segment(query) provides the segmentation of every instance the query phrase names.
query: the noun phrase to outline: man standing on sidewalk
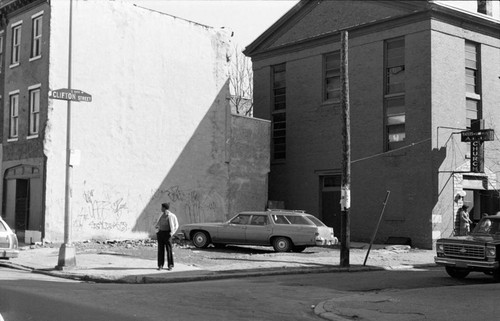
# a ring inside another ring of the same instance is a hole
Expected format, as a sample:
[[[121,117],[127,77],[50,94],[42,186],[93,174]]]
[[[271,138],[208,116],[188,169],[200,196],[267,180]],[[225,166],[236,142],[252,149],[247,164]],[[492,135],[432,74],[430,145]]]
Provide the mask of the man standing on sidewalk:
[[[169,211],[169,203],[163,203],[161,207],[161,213],[157,221],[156,225],[158,248],[158,270],[161,270],[163,268],[165,260],[165,249],[167,253],[168,270],[171,270],[174,266],[174,262],[173,258],[171,237],[174,235],[178,228],[178,222],[177,218],[175,214]]]

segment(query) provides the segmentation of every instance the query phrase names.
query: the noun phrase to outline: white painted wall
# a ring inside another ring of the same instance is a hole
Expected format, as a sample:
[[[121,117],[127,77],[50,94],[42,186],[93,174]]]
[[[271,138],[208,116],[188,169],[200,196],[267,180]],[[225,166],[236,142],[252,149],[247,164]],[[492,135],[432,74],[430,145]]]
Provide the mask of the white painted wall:
[[[475,13],[477,13],[477,1],[475,0],[437,0],[433,2],[446,6],[449,6],[460,9]],[[491,0],[492,4],[492,17],[496,19],[500,19],[500,0]]]
[[[224,167],[224,125],[226,121],[227,71],[226,53],[229,48],[229,37],[224,30],[215,29],[117,1],[89,1],[73,0],[72,88],[82,90],[92,95],[93,102],[72,102],[72,148],[81,150],[81,164],[73,168],[72,197],[72,239],[79,240],[99,237],[121,239],[151,235],[153,223],[162,201],[170,201],[182,224],[192,220],[193,212],[203,220],[215,220],[217,215],[224,215],[227,171]],[[66,120],[66,100],[50,100],[45,141],[45,153],[47,157],[46,223],[45,227],[46,239],[56,241],[63,240],[64,212]],[[68,47],[69,1],[55,0],[51,2],[50,68],[49,89],[68,88]],[[204,159],[203,163],[196,161],[193,153]],[[189,175],[180,175],[181,169]]]

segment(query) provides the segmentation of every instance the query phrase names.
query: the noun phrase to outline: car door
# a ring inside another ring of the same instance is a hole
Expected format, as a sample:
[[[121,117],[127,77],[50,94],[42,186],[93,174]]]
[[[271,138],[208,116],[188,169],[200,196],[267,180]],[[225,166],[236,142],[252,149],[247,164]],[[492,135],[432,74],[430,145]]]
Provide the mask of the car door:
[[[228,223],[223,225],[219,230],[219,237],[217,241],[219,243],[246,244],[246,239],[245,232],[248,226],[250,220],[251,214],[239,214],[228,222]]]
[[[257,215],[253,214],[250,220],[250,224],[247,226],[246,233],[246,241],[248,244],[252,244],[265,245],[270,244],[269,239],[272,232],[272,225],[270,225],[269,219],[267,214],[259,214]]]

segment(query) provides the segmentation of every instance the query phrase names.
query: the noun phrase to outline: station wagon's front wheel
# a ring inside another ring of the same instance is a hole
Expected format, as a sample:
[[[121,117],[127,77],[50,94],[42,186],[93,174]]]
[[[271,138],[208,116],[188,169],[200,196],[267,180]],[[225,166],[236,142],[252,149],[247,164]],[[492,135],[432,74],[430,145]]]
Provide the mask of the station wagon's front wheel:
[[[293,244],[292,244],[291,240],[285,237],[276,237],[273,241],[273,248],[278,252],[289,252],[292,248]]]
[[[210,241],[209,240],[209,236],[206,232],[202,231],[198,231],[197,233],[196,231],[192,238],[193,245],[198,248],[205,248],[209,245]]]

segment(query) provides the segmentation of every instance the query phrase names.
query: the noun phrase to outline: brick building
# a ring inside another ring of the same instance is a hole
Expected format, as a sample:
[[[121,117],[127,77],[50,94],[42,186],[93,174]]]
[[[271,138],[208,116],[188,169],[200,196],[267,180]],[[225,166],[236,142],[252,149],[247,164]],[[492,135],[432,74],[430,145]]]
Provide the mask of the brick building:
[[[70,1],[24,0],[0,1],[0,91],[3,120],[1,124],[1,179],[2,216],[15,230],[21,241],[62,241],[64,228],[67,115],[67,101],[48,98],[50,91],[69,87],[69,21],[72,16],[71,88],[81,90],[92,95],[92,102],[71,102],[71,145],[72,149],[71,222],[72,240],[143,238],[154,234],[154,222],[162,202],[170,202],[181,224],[202,221],[221,221],[241,210],[264,209],[267,198],[267,176],[269,169],[269,122],[261,119],[232,116],[229,107],[228,66],[227,56],[230,49],[230,32],[119,1],[74,1],[70,11]]]
[[[384,242],[391,237],[409,237],[415,247],[431,248],[437,238],[454,234],[456,209],[464,203],[471,205],[471,218],[477,220],[484,212],[492,214],[499,210],[498,175],[500,168],[500,142],[496,133],[493,140],[482,143],[484,154],[481,170],[471,169],[471,142],[462,142],[461,133],[481,124],[497,133],[500,116],[500,11],[499,1],[477,1],[476,12],[452,6],[452,1],[301,1],[245,49],[245,54],[252,58],[254,73],[254,116],[272,121],[271,154],[271,169],[269,181],[269,199],[284,203],[285,208],[306,210],[318,216],[339,234],[342,148],[342,113],[340,103],[340,31],[347,30],[349,35],[348,47],[351,137],[351,240],[370,241],[380,215],[386,194],[390,194],[376,241]]]

